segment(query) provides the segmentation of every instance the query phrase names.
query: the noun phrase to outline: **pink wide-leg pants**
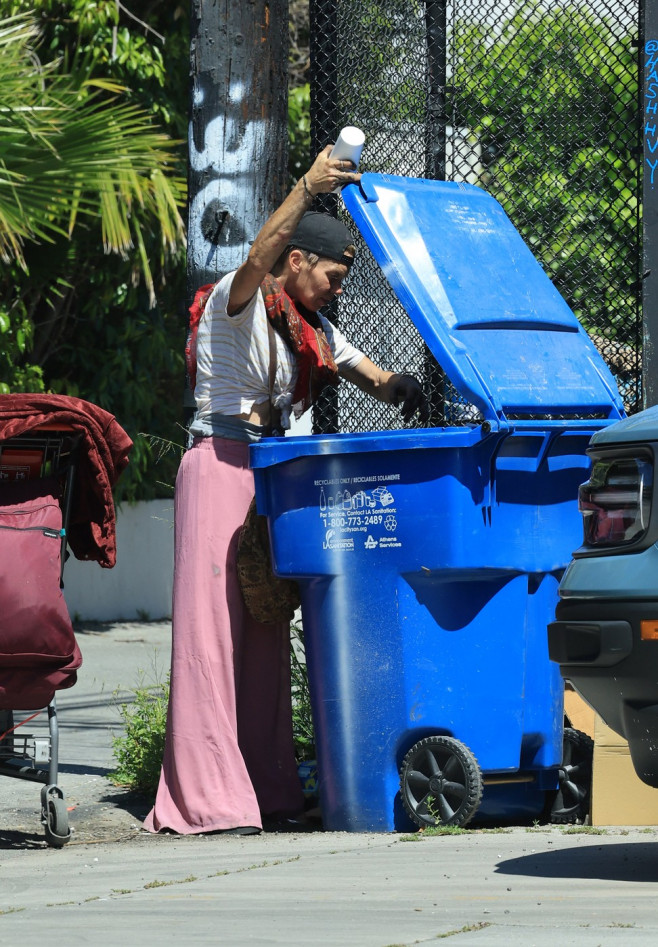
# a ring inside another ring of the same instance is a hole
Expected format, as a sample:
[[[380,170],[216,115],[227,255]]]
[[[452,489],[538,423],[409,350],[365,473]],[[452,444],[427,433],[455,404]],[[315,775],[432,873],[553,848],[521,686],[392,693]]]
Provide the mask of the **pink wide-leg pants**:
[[[153,833],[165,828],[184,835],[245,826],[261,827],[261,816],[298,814],[304,802],[293,750],[290,684],[289,628],[287,623],[263,625],[252,619],[245,607],[238,584],[235,561],[238,534],[254,492],[253,474],[248,466],[248,444],[214,437],[196,439],[182,460],[176,482],[175,503],[175,543],[171,685],[164,757],[155,803],[144,824]]]

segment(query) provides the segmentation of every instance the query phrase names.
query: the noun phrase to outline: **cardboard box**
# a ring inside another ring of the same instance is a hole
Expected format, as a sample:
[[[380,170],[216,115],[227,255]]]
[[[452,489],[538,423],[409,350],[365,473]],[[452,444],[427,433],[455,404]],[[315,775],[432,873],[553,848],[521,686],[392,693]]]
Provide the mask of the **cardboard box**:
[[[594,755],[591,812],[591,824],[595,826],[617,825],[626,826],[658,825],[658,790],[645,784],[635,773],[627,741],[608,727],[597,713],[594,725]]]
[[[594,709],[588,704],[584,700],[574,689],[570,682],[565,682],[564,705],[564,712],[570,727],[584,733],[594,740],[595,713]]]

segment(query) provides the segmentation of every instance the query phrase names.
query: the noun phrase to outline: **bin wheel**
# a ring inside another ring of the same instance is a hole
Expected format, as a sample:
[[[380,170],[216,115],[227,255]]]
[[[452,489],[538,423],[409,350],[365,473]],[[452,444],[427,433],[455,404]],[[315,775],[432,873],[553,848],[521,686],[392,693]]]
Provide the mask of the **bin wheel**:
[[[71,834],[69,823],[68,811],[64,800],[61,796],[49,794],[46,800],[42,816],[47,845],[56,848],[61,848],[70,840]]]
[[[555,824],[572,824],[584,822],[589,812],[591,790],[594,741],[583,732],[570,728],[565,728],[563,740],[563,758],[559,770],[557,791],[551,808],[550,821]]]
[[[400,782],[403,805],[413,821],[421,827],[440,825],[462,826],[469,822],[480,805],[483,789],[482,777],[476,758],[467,746],[454,738],[443,736],[427,737],[416,743],[405,756],[400,771]]]

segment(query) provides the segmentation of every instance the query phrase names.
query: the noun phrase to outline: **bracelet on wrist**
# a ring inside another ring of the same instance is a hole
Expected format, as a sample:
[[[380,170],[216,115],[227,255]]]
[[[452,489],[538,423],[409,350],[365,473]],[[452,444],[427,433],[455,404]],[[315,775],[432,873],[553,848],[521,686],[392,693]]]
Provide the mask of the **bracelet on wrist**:
[[[308,187],[306,179],[306,174],[302,175],[302,180],[305,192],[308,197],[312,200],[314,199],[314,196],[310,191]]]

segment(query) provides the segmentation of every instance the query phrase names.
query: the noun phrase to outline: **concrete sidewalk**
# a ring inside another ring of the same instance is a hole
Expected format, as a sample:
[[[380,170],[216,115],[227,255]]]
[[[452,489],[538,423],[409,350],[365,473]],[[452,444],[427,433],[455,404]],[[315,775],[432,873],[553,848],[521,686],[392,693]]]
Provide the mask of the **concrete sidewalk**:
[[[238,947],[245,944],[332,947],[386,947],[430,943],[454,935],[456,944],[536,947],[655,944],[657,935],[658,849],[656,833],[606,831],[605,835],[569,834],[560,830],[513,829],[501,833],[481,831],[435,837],[330,833],[246,837],[199,836],[186,838],[141,836],[112,843],[71,843],[61,850],[30,847],[18,839],[1,853],[0,943],[7,944],[137,944],[154,945],[219,944]]]
[[[112,765],[111,737],[122,728],[114,692],[128,696],[139,681],[139,670],[161,681],[169,663],[169,624],[163,623],[87,626],[78,635],[85,662],[76,687],[59,695],[61,782],[71,813],[72,841],[60,850],[47,848],[39,821],[39,785],[0,777],[0,944],[184,945],[191,943],[228,945],[315,945],[321,947],[388,947],[432,943],[451,936],[458,945],[579,945],[650,945],[658,938],[658,829],[525,828],[463,831],[441,835],[358,834],[344,833],[263,834],[251,837],[150,835],[141,830],[145,802],[113,786],[106,776]]]

